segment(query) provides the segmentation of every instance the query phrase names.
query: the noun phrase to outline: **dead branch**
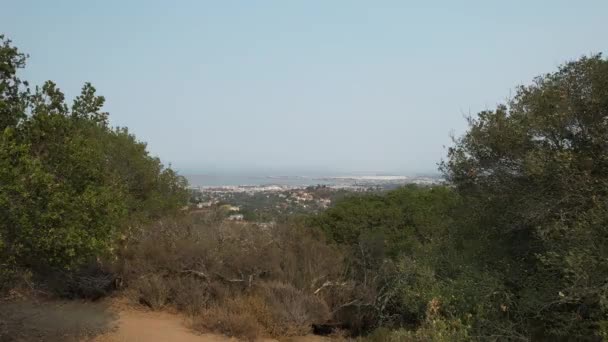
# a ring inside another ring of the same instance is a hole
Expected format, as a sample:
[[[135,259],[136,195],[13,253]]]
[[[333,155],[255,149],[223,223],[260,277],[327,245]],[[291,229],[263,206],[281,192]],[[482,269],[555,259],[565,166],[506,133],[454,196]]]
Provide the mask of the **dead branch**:
[[[179,273],[186,274],[190,274],[200,278],[204,280],[209,280],[209,276],[204,273],[200,271],[193,270],[187,269],[189,270],[184,270]]]
[[[317,294],[325,288],[332,286],[343,286],[347,285],[347,282],[341,282],[343,283],[338,282],[326,281],[323,285],[314,291],[313,294]]]
[[[242,278],[240,279],[233,278],[231,279],[224,276],[219,273],[216,272],[215,274],[222,280],[227,282],[236,283],[241,283],[246,281],[246,280]]]
[[[360,303],[360,299],[356,299],[354,300],[341,305],[335,309],[331,312],[333,314],[342,309],[346,307],[353,306],[361,307],[364,306],[373,306],[373,304],[369,303]]]

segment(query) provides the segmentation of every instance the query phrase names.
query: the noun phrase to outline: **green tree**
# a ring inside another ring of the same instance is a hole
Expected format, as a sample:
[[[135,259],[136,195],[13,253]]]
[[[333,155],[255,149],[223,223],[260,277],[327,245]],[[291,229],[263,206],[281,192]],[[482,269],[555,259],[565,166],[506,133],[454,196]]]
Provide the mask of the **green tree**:
[[[466,264],[467,255],[458,228],[459,211],[462,207],[460,197],[449,188],[441,186],[432,188],[426,187],[408,186],[387,193],[348,197],[339,201],[331,208],[309,220],[309,224],[321,228],[331,241],[347,247],[349,268],[348,275],[358,283],[359,301],[372,318],[362,330],[379,325],[414,327],[425,322],[427,306],[432,300],[441,297],[445,311],[456,317],[471,307],[470,303],[455,302],[452,295],[457,292],[445,285],[456,280],[465,271],[462,266]],[[463,289],[459,294],[466,292],[471,297],[476,292],[461,281]]]
[[[11,44],[10,40],[6,39],[4,35],[0,34],[0,131],[2,131],[7,127],[15,127],[26,115],[28,90],[23,88],[27,86],[27,82],[23,82],[16,76],[17,70],[24,68],[25,64],[26,56]]]
[[[94,87],[87,82],[71,106],[66,103],[64,93],[50,80],[31,94],[15,73],[25,66],[25,56],[2,37],[0,52],[0,122],[2,126],[0,141],[0,263],[4,268],[25,267],[33,270],[74,269],[83,264],[111,254],[116,247],[117,238],[127,235],[129,227],[175,211],[186,203],[188,195],[185,180],[148,153],[145,144],[140,142],[124,128],[110,128],[107,114],[102,110],[105,99],[97,95]]]
[[[522,321],[515,329],[534,338],[581,338],[594,334],[601,334],[600,328],[606,325],[608,278],[608,129],[608,62],[600,54],[564,64],[556,72],[536,78],[532,85],[520,87],[512,100],[494,110],[481,112],[476,118],[471,118],[468,132],[456,141],[442,167],[449,179],[480,218],[478,233],[487,243],[480,253],[487,267],[502,274],[504,284],[516,300],[506,310]]]

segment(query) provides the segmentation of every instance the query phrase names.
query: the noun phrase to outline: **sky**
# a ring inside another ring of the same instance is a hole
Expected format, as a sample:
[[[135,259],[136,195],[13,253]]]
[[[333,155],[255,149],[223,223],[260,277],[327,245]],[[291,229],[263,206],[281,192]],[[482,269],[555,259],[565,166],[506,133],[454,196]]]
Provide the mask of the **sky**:
[[[31,57],[21,77],[36,85],[53,79],[70,99],[77,95],[84,82],[91,82],[105,98],[112,125],[128,127],[140,140],[147,142],[151,153],[184,173],[243,172],[253,170],[275,173],[298,172],[357,172],[404,174],[434,172],[451,142],[450,134],[459,135],[466,131],[465,117],[505,102],[517,85],[529,83],[535,76],[555,70],[562,63],[588,54],[608,51],[608,0],[469,1],[297,0],[222,1],[42,1],[7,1],[0,6],[0,31]]]

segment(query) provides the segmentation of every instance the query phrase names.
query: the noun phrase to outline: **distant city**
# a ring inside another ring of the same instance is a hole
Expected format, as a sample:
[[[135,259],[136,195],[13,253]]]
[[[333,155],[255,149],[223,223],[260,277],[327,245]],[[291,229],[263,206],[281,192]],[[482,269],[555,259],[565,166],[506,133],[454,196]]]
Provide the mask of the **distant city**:
[[[241,175],[229,174],[225,175],[191,174],[185,174],[191,188],[209,190],[218,189],[247,192],[256,191],[277,191],[289,189],[296,189],[319,185],[324,185],[328,187],[339,189],[356,189],[373,187],[386,188],[392,188],[408,184],[430,185],[443,183],[443,178],[439,175],[418,175],[414,176],[404,175],[348,175],[326,176],[319,175],[311,176],[277,175],[279,176],[270,175],[266,176],[262,175]]]
[[[213,210],[222,209],[226,219],[234,221],[259,221],[268,222],[285,215],[316,213],[328,208],[335,200],[349,195],[388,191],[409,184],[414,184],[422,186],[431,186],[443,183],[443,179],[438,175],[418,176],[392,175],[357,175],[335,176],[254,176],[233,175],[225,176],[201,175],[185,175],[189,181],[191,193],[190,208],[196,212],[206,212]]]

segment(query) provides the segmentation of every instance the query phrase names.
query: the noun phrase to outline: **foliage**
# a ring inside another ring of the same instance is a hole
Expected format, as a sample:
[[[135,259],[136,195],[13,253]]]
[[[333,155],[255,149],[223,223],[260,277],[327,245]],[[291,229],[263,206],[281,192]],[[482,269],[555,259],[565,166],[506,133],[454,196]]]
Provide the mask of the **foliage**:
[[[438,279],[454,276],[457,261],[462,258],[463,253],[459,253],[458,238],[455,234],[456,227],[455,218],[460,207],[460,198],[448,187],[433,188],[409,186],[388,193],[346,198],[321,214],[311,218],[309,224],[320,227],[336,243],[348,246],[349,277],[356,281],[357,308],[344,308],[340,314],[345,316],[344,320],[352,322],[360,321],[350,329],[366,331],[379,325],[419,325],[425,318],[425,307],[428,301],[442,289],[438,286]],[[351,317],[355,311],[360,318]]]
[[[17,266],[41,270],[55,269],[74,270],[81,265],[112,254],[118,238],[128,233],[128,226],[172,212],[186,202],[185,181],[146,152],[145,145],[137,141],[126,129],[109,127],[108,113],[102,111],[104,98],[96,95],[95,88],[87,82],[83,87],[81,94],[75,98],[71,106],[66,105],[65,96],[53,82],[48,81],[31,92],[15,73],[25,66],[26,56],[0,35],[0,263],[4,272]]]
[[[346,198],[318,216],[311,218],[310,224],[321,228],[333,242],[342,244],[355,245],[362,244],[364,239],[370,244],[375,240],[379,241],[378,251],[380,260],[384,255],[394,257],[405,251],[411,251],[413,246],[422,242],[430,241],[434,238],[433,234],[437,234],[447,230],[452,221],[450,213],[458,201],[458,197],[446,187],[428,188],[421,188],[414,186],[409,186],[390,192],[385,195],[354,196]],[[424,227],[426,231],[421,231],[419,227]]]
[[[16,76],[16,72],[25,67],[26,55],[20,52],[16,47],[12,46],[11,41],[0,33],[0,131],[2,131],[7,127],[15,126],[18,122],[25,118],[28,101],[29,90],[22,89],[28,86],[27,82],[23,82]]]
[[[469,119],[470,127],[464,136],[456,140],[441,168],[451,184],[446,187],[424,188],[408,187],[385,194],[348,198],[309,220],[311,225],[320,227],[334,243],[347,247],[348,275],[355,281],[354,292],[358,316],[350,316],[345,320],[353,323],[367,316],[363,331],[376,327],[401,327],[402,331],[392,332],[381,338],[403,340],[441,340],[439,331],[444,331],[447,340],[564,340],[597,339],[605,335],[607,311],[608,251],[607,247],[608,199],[608,62],[600,54],[565,64],[557,72],[538,77],[531,86],[522,86],[508,103]],[[441,304],[439,312],[430,319],[428,305],[435,300]]]
[[[479,252],[485,266],[500,273],[502,283],[513,300],[508,309],[521,323],[515,328],[518,333],[537,338],[581,338],[596,334],[606,315],[606,280],[608,276],[607,247],[608,141],[608,63],[600,54],[564,64],[557,72],[538,77],[531,86],[521,86],[512,100],[492,111],[481,112],[477,118],[471,118],[469,131],[455,143],[442,167],[446,174],[480,218],[479,235],[486,237],[486,243]]]

